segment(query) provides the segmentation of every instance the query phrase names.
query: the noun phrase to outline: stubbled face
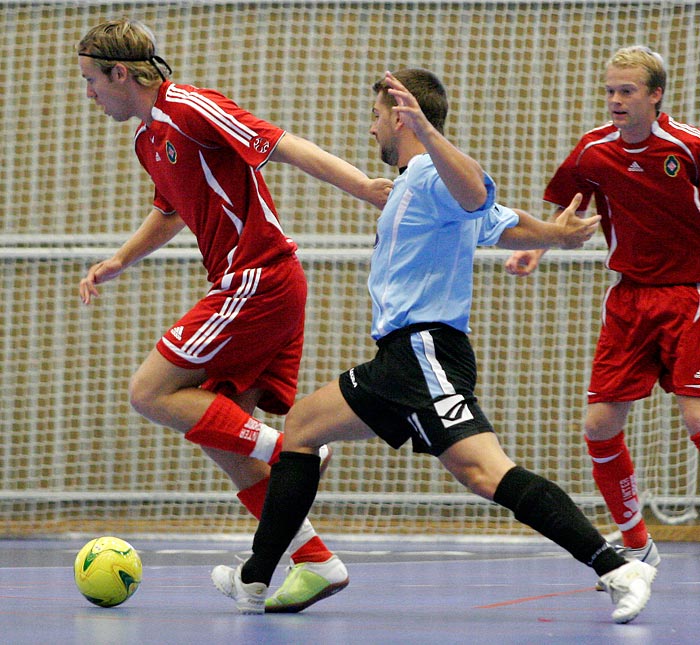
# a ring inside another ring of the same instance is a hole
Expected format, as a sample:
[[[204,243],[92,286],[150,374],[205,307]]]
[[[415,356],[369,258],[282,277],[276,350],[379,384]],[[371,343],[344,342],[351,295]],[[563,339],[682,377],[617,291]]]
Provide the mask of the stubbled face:
[[[94,60],[87,57],[81,56],[79,62],[82,75],[87,84],[86,94],[88,98],[93,99],[98,106],[102,107],[105,113],[120,122],[125,121],[134,116],[126,84],[119,79],[119,73],[116,67],[109,74],[105,74],[97,65]]]
[[[373,135],[380,147],[381,160],[391,166],[398,166],[398,161],[399,155],[395,140],[395,131],[396,117],[390,106],[385,103],[382,99],[383,95],[379,93],[372,110],[373,119],[369,134]]]
[[[607,105],[613,124],[620,129],[623,139],[627,141],[641,141],[650,135],[651,125],[656,118],[656,105],[663,95],[660,88],[650,91],[646,83],[647,77],[646,71],[640,67],[634,67],[624,68],[611,66],[606,70],[605,85]]]

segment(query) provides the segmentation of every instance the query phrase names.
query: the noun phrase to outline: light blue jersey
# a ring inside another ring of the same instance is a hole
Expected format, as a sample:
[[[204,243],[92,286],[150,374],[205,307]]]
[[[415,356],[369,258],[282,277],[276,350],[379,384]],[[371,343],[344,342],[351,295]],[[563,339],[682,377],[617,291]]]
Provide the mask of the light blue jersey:
[[[503,231],[518,224],[518,215],[510,209],[495,204],[495,184],[486,173],[484,182],[489,194],[482,208],[473,212],[465,211],[452,196],[439,176],[429,155],[423,154],[412,158],[404,172],[395,180],[393,189],[378,221],[377,234],[368,283],[373,308],[372,337],[376,340],[394,331],[412,324],[441,322],[468,333],[472,298],[474,253],[478,245],[495,245]]]

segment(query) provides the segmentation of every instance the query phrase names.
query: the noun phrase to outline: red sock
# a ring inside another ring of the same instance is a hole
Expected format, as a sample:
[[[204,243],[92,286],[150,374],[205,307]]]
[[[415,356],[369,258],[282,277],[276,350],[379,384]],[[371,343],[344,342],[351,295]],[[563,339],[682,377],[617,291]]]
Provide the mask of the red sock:
[[[310,538],[292,553],[291,558],[294,563],[305,562],[325,562],[333,555],[307,521],[301,530],[307,532]],[[259,520],[261,516],[269,481],[268,477],[247,488],[238,492],[237,497],[248,511]]]
[[[281,435],[275,430],[263,424],[245,412],[235,403],[222,394],[218,394],[207,409],[201,419],[184,435],[186,439],[194,443],[244,455],[249,455],[267,461],[274,454],[276,445]]]
[[[258,520],[260,520],[267,490],[269,482],[269,477],[267,477],[249,487],[238,492],[237,497],[247,510]]]
[[[279,461],[279,457],[282,450],[284,437],[281,432],[278,437],[271,457],[268,462],[271,466],[272,465]]]
[[[694,443],[696,447],[700,450],[700,432],[698,432],[690,437],[690,440]]]
[[[621,432],[609,440],[595,441],[586,438],[589,453],[593,462],[593,476],[613,518],[622,533],[624,545],[633,548],[641,548],[647,543],[648,533],[641,513],[633,464],[624,440],[624,433]]]
[[[291,555],[292,561],[296,564],[302,562],[325,562],[334,555],[327,547],[318,535],[315,535],[305,543]]]

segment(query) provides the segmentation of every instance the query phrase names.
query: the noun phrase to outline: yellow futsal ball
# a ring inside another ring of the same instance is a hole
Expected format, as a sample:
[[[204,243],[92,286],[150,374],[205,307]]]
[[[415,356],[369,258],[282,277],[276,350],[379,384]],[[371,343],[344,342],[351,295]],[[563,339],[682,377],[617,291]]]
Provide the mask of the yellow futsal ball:
[[[105,536],[91,540],[78,552],[74,565],[75,582],[80,592],[91,602],[102,607],[112,607],[122,603],[135,593],[142,579],[142,562],[137,552],[127,541],[114,537]]]

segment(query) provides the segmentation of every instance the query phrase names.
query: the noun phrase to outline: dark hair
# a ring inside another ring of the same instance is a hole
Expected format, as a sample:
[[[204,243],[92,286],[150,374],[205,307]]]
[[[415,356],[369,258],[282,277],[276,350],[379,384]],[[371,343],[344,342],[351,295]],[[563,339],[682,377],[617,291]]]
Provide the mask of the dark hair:
[[[424,69],[416,68],[407,68],[392,73],[416,99],[421,109],[428,120],[440,133],[444,133],[444,127],[448,109],[447,95],[444,87],[436,75]],[[383,78],[373,83],[373,91],[377,94],[382,93],[384,101],[390,105],[397,105],[394,97],[388,93],[388,87]]]

